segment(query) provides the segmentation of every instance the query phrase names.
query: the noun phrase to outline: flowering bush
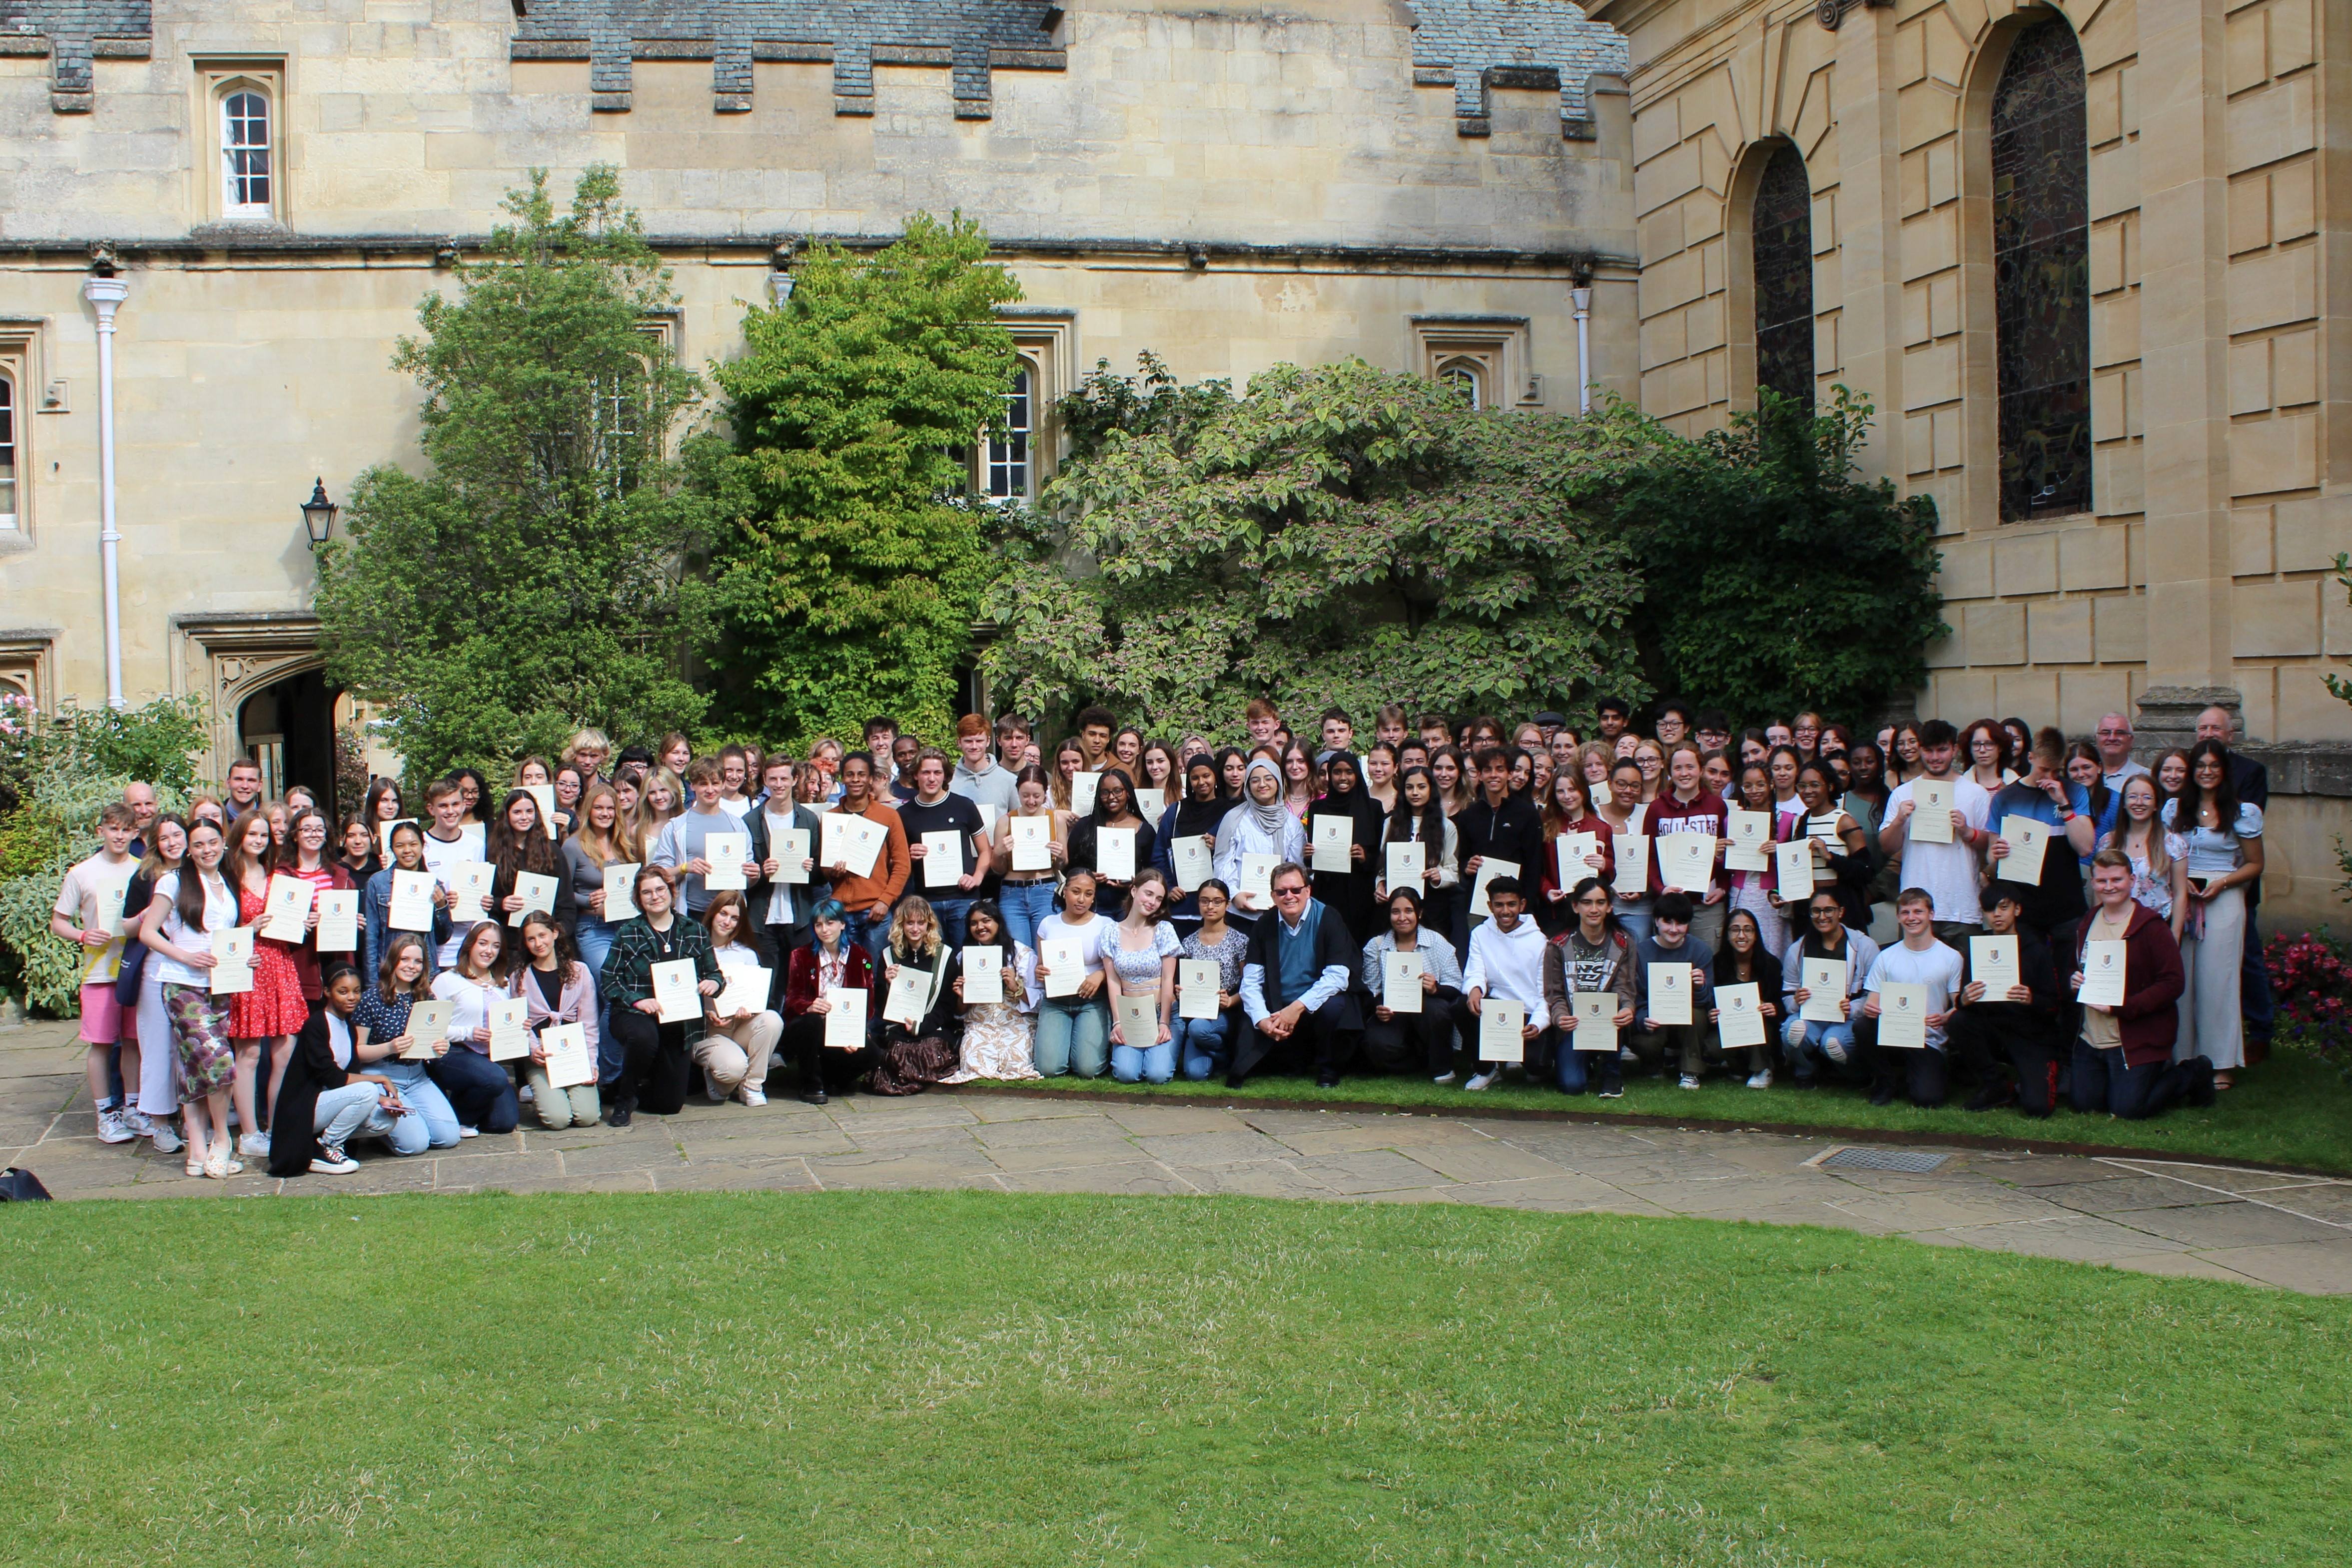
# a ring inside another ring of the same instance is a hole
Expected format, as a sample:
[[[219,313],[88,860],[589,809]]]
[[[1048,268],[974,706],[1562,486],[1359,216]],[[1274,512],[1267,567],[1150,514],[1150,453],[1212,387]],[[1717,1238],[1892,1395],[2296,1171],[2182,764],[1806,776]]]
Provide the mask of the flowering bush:
[[[2352,1060],[2352,948],[2330,937],[2325,926],[2299,936],[2274,935],[2266,945],[2265,957],[2271,975],[2278,1020],[2305,1047],[2341,1060]]]

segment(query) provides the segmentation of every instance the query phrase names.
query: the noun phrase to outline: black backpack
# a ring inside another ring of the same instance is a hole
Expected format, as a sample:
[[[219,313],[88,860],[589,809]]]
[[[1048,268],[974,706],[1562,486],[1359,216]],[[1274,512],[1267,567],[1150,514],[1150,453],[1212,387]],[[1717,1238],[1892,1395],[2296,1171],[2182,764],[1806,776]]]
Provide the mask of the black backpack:
[[[11,1167],[0,1172],[0,1202],[51,1201],[51,1194],[31,1172]]]

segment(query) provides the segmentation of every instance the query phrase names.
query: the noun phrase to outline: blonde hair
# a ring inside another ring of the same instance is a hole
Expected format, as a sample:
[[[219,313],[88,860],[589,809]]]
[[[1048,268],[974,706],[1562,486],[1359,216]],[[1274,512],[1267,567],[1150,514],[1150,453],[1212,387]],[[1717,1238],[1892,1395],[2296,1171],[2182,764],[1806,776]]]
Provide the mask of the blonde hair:
[[[888,944],[895,950],[898,947],[902,931],[909,915],[919,913],[926,920],[928,934],[915,951],[927,962],[935,961],[940,949],[941,940],[940,922],[930,904],[920,896],[908,896],[902,899],[893,912],[887,936]]]

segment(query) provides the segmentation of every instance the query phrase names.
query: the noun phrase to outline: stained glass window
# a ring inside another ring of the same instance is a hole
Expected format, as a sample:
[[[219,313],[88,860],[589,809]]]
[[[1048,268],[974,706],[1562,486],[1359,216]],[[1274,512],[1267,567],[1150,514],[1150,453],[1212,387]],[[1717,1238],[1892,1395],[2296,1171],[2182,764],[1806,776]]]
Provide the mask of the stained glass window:
[[[2085,69],[2075,37],[2065,21],[2052,17],[2017,37],[1994,92],[1990,115],[2001,519],[2019,521],[2084,511],[2092,505],[2092,463]]]
[[[1792,144],[1782,142],[1769,161],[1757,188],[1752,215],[1758,384],[1811,407],[1815,373],[1810,187],[1802,157]]]

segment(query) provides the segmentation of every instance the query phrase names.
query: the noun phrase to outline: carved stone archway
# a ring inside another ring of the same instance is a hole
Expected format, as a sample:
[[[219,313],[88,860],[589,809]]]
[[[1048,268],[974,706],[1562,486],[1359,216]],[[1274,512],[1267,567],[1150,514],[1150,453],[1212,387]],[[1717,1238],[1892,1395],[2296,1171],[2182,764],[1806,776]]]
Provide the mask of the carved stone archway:
[[[251,612],[179,616],[173,622],[174,639],[179,646],[174,664],[175,690],[204,695],[209,707],[210,745],[203,773],[215,783],[225,778],[228,765],[240,755],[239,712],[247,699],[288,677],[323,666],[317,617],[305,612]]]

